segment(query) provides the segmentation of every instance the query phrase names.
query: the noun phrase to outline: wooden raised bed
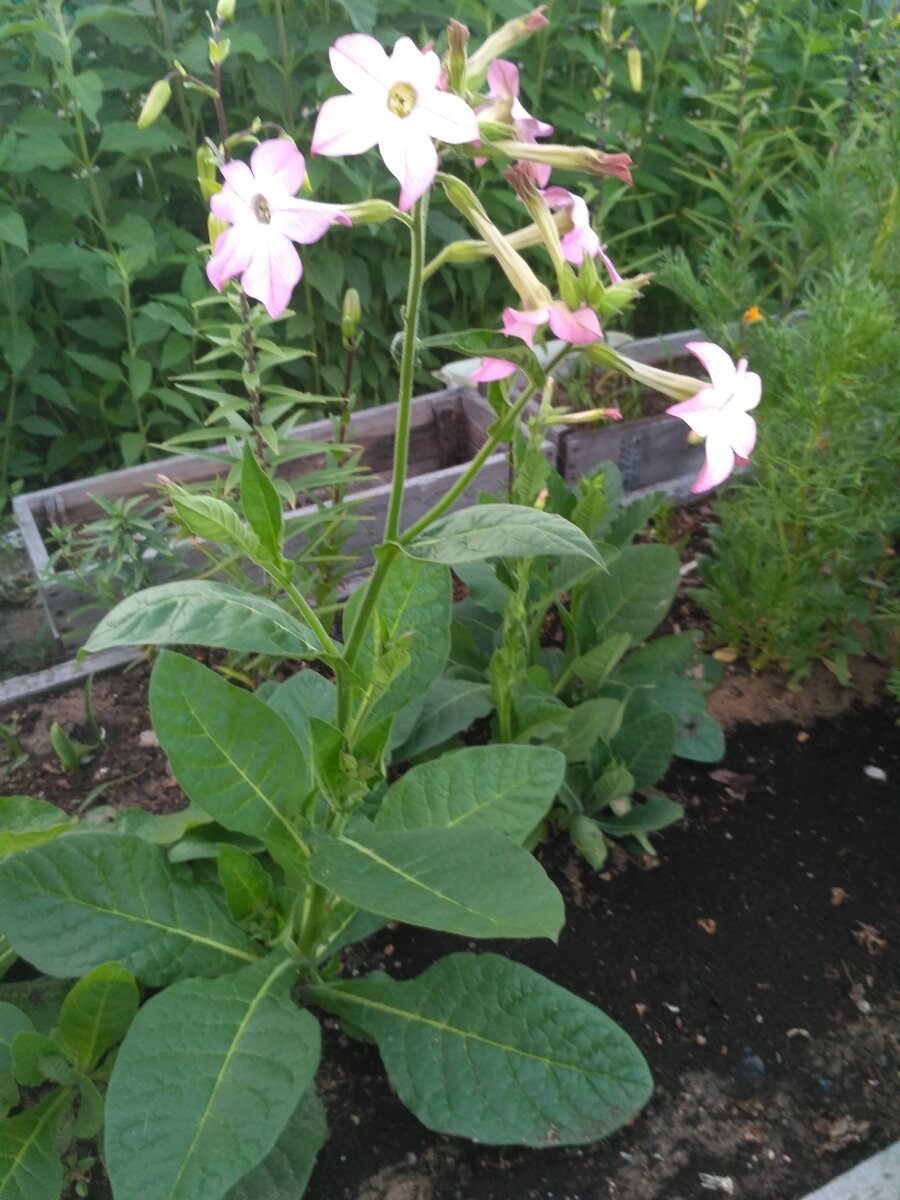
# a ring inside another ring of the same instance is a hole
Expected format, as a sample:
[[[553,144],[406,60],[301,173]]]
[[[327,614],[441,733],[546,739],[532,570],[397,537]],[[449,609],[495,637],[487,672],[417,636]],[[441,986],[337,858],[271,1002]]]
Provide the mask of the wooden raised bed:
[[[70,584],[67,572],[48,570],[50,554],[44,537],[51,524],[82,525],[103,515],[92,496],[113,500],[129,496],[154,495],[160,473],[184,485],[211,482],[227,473],[228,465],[193,456],[177,456],[17,496],[12,505],[40,591],[53,636],[68,650],[79,647],[104,610]],[[409,473],[405,491],[404,524],[411,524],[442,497],[485,441],[495,416],[475,389],[458,387],[425,395],[412,401]],[[362,463],[370,475],[352,496],[358,521],[346,548],[359,554],[361,566],[368,561],[367,550],[380,540],[389,499],[397,405],[391,404],[352,415],[347,441],[362,447]],[[473,503],[479,490],[501,490],[507,482],[506,453],[490,456],[473,486],[458,500],[458,506]],[[295,437],[326,443],[334,438],[332,421],[324,420],[297,428]],[[304,472],[321,470],[325,457],[315,454],[290,464],[294,480]],[[314,504],[284,514],[287,524],[316,512]],[[288,552],[297,554],[303,549],[304,536],[299,534],[287,541]],[[184,543],[184,556],[188,561],[192,543]]]

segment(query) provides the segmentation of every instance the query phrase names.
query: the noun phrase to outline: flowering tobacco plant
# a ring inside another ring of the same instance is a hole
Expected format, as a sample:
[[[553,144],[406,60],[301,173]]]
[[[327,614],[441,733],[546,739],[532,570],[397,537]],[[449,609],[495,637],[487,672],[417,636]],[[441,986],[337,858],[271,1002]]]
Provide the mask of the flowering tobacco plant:
[[[412,979],[342,977],[340,951],[393,919],[471,939],[558,937],[564,921],[563,898],[528,849],[566,779],[566,750],[525,740],[459,749],[420,761],[392,782],[388,771],[412,737],[442,721],[443,741],[464,729],[443,675],[451,652],[452,574],[500,560],[535,562],[534,576],[585,580],[605,569],[601,550],[576,520],[530,503],[456,506],[561,357],[579,350],[640,379],[648,372],[604,345],[599,318],[625,309],[648,280],[596,273],[600,249],[576,195],[556,186],[541,189],[526,163],[628,177],[628,157],[534,142],[508,69],[502,97],[494,61],[546,21],[537,10],[502,27],[469,59],[466,30],[455,24],[446,61],[402,38],[390,56],[370,38],[348,34],[332,47],[332,65],[347,94],[325,101],[312,138],[316,154],[357,154],[376,146],[401,187],[398,207],[379,200],[328,206],[295,198],[304,178],[304,157],[286,137],[261,140],[245,165],[230,155],[254,130],[230,140],[220,112],[222,189],[215,192],[209,279],[282,313],[302,269],[293,243],[311,244],[334,224],[394,219],[410,233],[410,269],[400,350],[396,435],[390,501],[372,573],[346,602],[339,636],[327,627],[298,584],[303,564],[287,555],[281,493],[248,439],[240,470],[240,505],[173,487],[170,502],[191,533],[248,559],[268,583],[264,594],[203,578],[154,586],[123,601],[98,625],[87,646],[160,645],[149,692],[153,729],[191,806],[169,817],[124,810],[110,829],[79,828],[37,800],[16,803],[0,869],[0,909],[11,948],[48,975],[68,980],[114,963],[153,995],[99,1038],[122,1044],[96,1078],[59,1070],[49,1050],[43,1067],[61,1087],[0,1125],[0,1189],[35,1200],[57,1200],[63,1173],[54,1148],[61,1120],[96,1130],[100,1087],[106,1088],[103,1157],[115,1200],[248,1200],[269,1192],[301,1197],[326,1130],[315,1086],[321,1038],[313,1008],[333,1014],[377,1044],[395,1091],[427,1127],[493,1144],[562,1145],[594,1141],[631,1119],[652,1093],[651,1077],[638,1047],[604,1012],[511,959],[492,953],[452,953]],[[500,384],[496,420],[482,448],[439,501],[410,524],[403,519],[415,357],[422,344],[451,346],[522,370],[529,382],[512,402]],[[418,331],[424,284],[447,263],[494,258],[519,299],[503,314],[503,332],[483,330],[423,338]],[[448,168],[457,155],[505,164],[532,223],[506,236],[492,223],[472,190]],[[298,670],[254,694],[172,647],[198,646],[282,659]],[[424,260],[428,202],[441,191],[478,235]],[[12,1064],[0,1057],[0,1099],[19,1104],[18,1085],[30,1086],[27,1027],[0,1008]],[[565,339],[546,370],[531,347],[544,322]],[[704,395],[700,381],[652,371],[675,400]],[[728,407],[723,365],[705,349],[717,411]],[[552,291],[520,252],[542,246],[556,279]],[[234,0],[220,0],[210,56],[216,69],[224,52],[217,36]],[[719,457],[719,424],[705,424]]]

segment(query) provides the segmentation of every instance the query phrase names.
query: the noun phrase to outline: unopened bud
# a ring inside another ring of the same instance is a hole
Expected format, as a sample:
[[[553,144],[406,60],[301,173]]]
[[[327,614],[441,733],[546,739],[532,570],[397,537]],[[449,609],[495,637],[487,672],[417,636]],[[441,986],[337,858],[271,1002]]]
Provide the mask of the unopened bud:
[[[449,84],[451,91],[461,94],[464,89],[467,63],[467,45],[470,35],[469,29],[463,24],[455,19],[451,19],[448,26],[448,38],[449,48],[445,63]]]
[[[402,214],[396,206],[385,200],[371,199],[342,206],[342,210],[353,226],[376,224],[381,223],[393,217],[402,218]]]
[[[211,252],[215,252],[216,243],[220,235],[226,231],[229,227],[227,223],[221,220],[210,213],[207,218],[208,239]]]
[[[222,22],[233,19],[235,11],[235,0],[218,0],[216,11],[216,19]]]
[[[607,45],[611,45],[613,38],[613,9],[611,5],[607,4],[601,12],[599,28],[600,36],[602,42]]]
[[[576,312],[583,304],[582,290],[572,268],[567,265],[563,270],[558,271],[558,281],[560,294],[569,309]]]
[[[342,338],[346,349],[352,348],[361,320],[361,305],[358,291],[354,288],[348,288],[344,295],[342,312],[341,329]]]
[[[138,128],[145,129],[154,123],[163,112],[171,96],[171,85],[167,79],[160,79],[153,84],[145,100],[137,120]]]
[[[212,65],[220,65],[224,63],[230,52],[231,41],[227,38],[219,40],[212,38],[209,41],[209,60]]]
[[[630,84],[634,92],[639,93],[642,91],[642,58],[640,49],[633,45],[628,47],[627,54],[627,64]]]
[[[579,270],[579,282],[583,296],[588,303],[592,303],[591,298],[599,282],[594,259],[591,254],[585,252]]]
[[[632,161],[630,155],[623,153],[609,154],[584,146],[569,146],[558,144],[544,144],[509,141],[496,141],[491,148],[495,152],[519,160],[542,163],[562,169],[578,170],[613,176],[629,184],[633,182],[629,167]]]
[[[201,195],[205,203],[209,202],[210,198],[221,189],[221,184],[218,178],[218,157],[209,145],[204,143],[199,146],[196,155],[197,174]]]
[[[541,5],[523,17],[515,18],[507,22],[487,39],[469,59],[467,72],[470,80],[476,80],[485,75],[490,64],[496,59],[503,56],[509,49],[550,23],[543,15],[546,5]]]

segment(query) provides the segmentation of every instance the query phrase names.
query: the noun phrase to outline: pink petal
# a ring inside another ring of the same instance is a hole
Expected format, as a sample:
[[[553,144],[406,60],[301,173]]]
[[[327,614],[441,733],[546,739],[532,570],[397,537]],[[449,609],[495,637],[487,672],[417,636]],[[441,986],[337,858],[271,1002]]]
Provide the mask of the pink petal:
[[[383,100],[372,101],[356,95],[335,96],[325,101],[319,112],[311,144],[311,153],[329,156],[353,155],[367,152],[379,141],[386,119],[391,115]]]
[[[476,141],[479,135],[477,117],[467,103],[456,95],[435,91],[420,96],[413,111],[407,119],[430,136],[446,143],[457,144]]]
[[[384,103],[384,91],[389,88],[394,79],[386,52],[375,38],[364,34],[349,34],[338,38],[329,51],[331,67],[338,81],[352,93],[374,99],[379,96]]]
[[[712,342],[692,342],[686,344],[686,349],[699,359],[710,377],[713,387],[717,392],[724,393],[719,402],[724,402],[734,389],[736,370],[735,364],[725,350]]]
[[[220,234],[216,240],[214,251],[207,264],[206,271],[209,281],[217,291],[221,291],[225,283],[243,272],[247,267],[254,251],[255,243],[251,229],[249,235],[246,227],[233,226]]]
[[[619,273],[606,252],[606,246],[601,244],[597,252],[597,256],[601,259],[609,275],[612,284],[616,284],[622,282],[622,277]]]
[[[549,317],[549,324],[552,331],[561,339],[573,344],[588,344],[602,339],[602,331],[596,312],[585,306],[573,312],[560,300],[550,306]]]
[[[487,356],[482,359],[481,365],[468,377],[473,382],[491,382],[501,380],[515,374],[518,369],[515,364],[506,360]]]
[[[222,165],[221,173],[227,184],[235,193],[239,197],[249,205],[254,196],[258,194],[260,189],[247,163],[239,160],[234,160]]]
[[[250,166],[260,191],[264,193],[271,184],[293,196],[302,188],[306,172],[303,155],[292,141],[284,138],[274,138],[261,143],[253,150],[250,160]]]
[[[545,188],[549,180],[553,168],[548,164],[532,163],[522,162],[519,165],[525,168],[529,173],[539,188]]]
[[[302,274],[302,263],[292,243],[287,237],[271,233],[265,240],[260,242],[241,278],[241,283],[246,294],[261,301],[272,318],[280,317],[287,307],[292,293]]]
[[[706,438],[717,428],[722,428],[722,412],[717,402],[717,394],[710,388],[705,388],[688,400],[666,408],[667,413],[684,421],[698,436]]]
[[[748,460],[756,444],[757,429],[755,420],[744,412],[738,412],[731,416],[728,429],[732,448],[738,457],[744,460]]]
[[[220,192],[215,193],[210,200],[210,207],[212,214],[221,220],[233,224],[249,219],[256,220],[255,216],[248,201],[243,198],[234,188],[231,184],[226,183]]]
[[[389,85],[396,82],[404,82],[410,84],[418,94],[427,93],[437,89],[441,70],[440,60],[433,50],[422,52],[409,37],[402,37],[396,42],[389,60]]]
[[[691,490],[696,493],[708,490],[723,482],[731,473],[735,464],[735,455],[724,432],[718,431],[709,436],[706,441],[706,461]]]
[[[308,244],[319,240],[335,222],[350,225],[350,219],[337,206],[296,199],[289,203],[285,203],[272,211],[271,229],[276,232],[302,244]]]
[[[487,72],[487,80],[489,87],[488,96],[493,99],[513,99],[519,96],[519,74],[517,66],[508,60],[495,59],[489,66]]]
[[[429,137],[423,132],[409,125],[409,121],[389,114],[392,118],[384,129],[379,142],[379,149],[386,166],[401,183],[399,206],[402,211],[408,211],[416,200],[420,198],[432,183],[438,168],[438,155]]]
[[[503,333],[507,336],[519,337],[531,348],[533,348],[535,334],[538,328],[548,320],[548,308],[542,308],[521,311],[508,307],[503,312]]]

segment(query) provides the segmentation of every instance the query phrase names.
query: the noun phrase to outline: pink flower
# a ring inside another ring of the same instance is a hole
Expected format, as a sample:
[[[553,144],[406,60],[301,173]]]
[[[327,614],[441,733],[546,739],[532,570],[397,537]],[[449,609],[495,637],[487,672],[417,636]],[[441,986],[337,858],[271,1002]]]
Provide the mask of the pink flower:
[[[605,247],[590,226],[590,216],[585,200],[558,185],[545,189],[541,194],[548,205],[555,209],[568,209],[573,227],[561,237],[562,250],[567,261],[575,265],[581,265],[585,255],[600,258],[606,268],[612,283],[620,283],[622,278],[605,251]]]
[[[756,442],[756,424],[748,411],[758,406],[761,395],[761,380],[758,374],[747,371],[747,359],[741,358],[736,365],[720,346],[708,342],[687,343],[686,348],[700,360],[710,377],[711,384],[703,388],[691,398],[666,409],[668,413],[684,420],[695,433],[706,441],[706,462],[692,488],[695,493],[707,490],[721,483],[729,476],[737,462],[745,465]]]
[[[225,163],[221,169],[226,182],[221,191],[211,197],[210,208],[215,217],[231,226],[217,237],[213,253],[207,265],[207,276],[216,290],[221,291],[226,281],[239,275],[244,293],[262,302],[273,319],[286,310],[293,290],[302,275],[302,262],[292,243],[308,244],[319,240],[334,222],[350,225],[349,219],[338,207],[294,198],[305,178],[305,159],[290,139],[273,139],[260,143],[251,154],[250,164],[238,160]]]
[[[312,140],[312,153],[330,156],[354,155],[366,152],[377,144],[386,166],[401,184],[400,208],[407,212],[433,182],[438,166],[438,156],[432,139],[454,144],[477,141],[478,129],[475,114],[461,98],[440,90],[441,63],[434,51],[421,52],[409,37],[399,38],[390,57],[375,39],[365,34],[351,34],[339,37],[330,51],[331,68],[349,93],[326,100],[319,113]]]
[[[486,355],[482,360],[480,365],[468,378],[473,382],[492,382],[504,379],[516,373],[518,369],[516,365],[510,361]]]
[[[553,333],[561,339],[572,344],[588,344],[602,339],[602,331],[596,313],[586,305],[573,312],[561,299],[536,309],[520,311],[507,307],[503,313],[503,334],[521,338],[532,349],[535,335],[542,324],[548,323]]]
[[[497,59],[490,64],[487,73],[489,103],[478,110],[478,115],[487,119],[508,117],[512,120],[518,140],[524,143],[534,144],[538,138],[553,135],[554,127],[531,116],[519,101],[519,72],[515,64],[505,60]],[[527,163],[526,168],[539,187],[545,187],[551,174],[552,166],[536,163]],[[482,165],[487,159],[476,159],[476,165]]]

